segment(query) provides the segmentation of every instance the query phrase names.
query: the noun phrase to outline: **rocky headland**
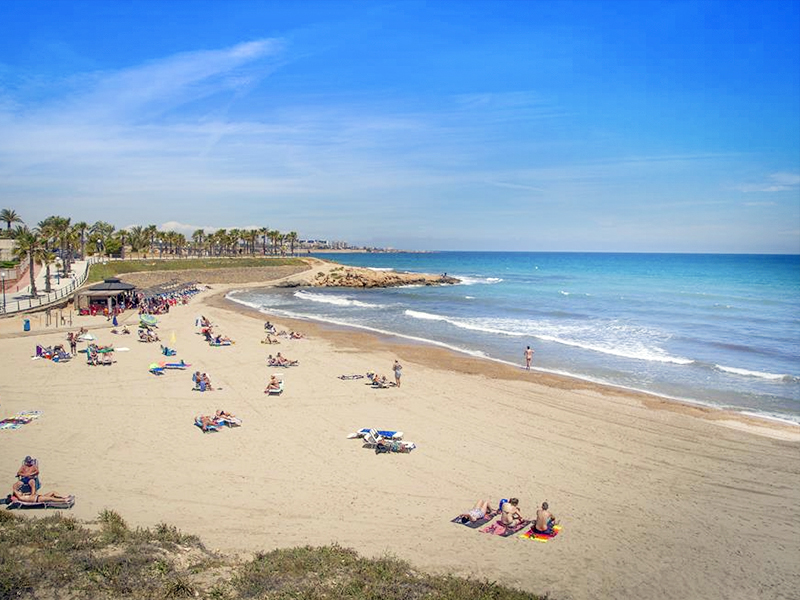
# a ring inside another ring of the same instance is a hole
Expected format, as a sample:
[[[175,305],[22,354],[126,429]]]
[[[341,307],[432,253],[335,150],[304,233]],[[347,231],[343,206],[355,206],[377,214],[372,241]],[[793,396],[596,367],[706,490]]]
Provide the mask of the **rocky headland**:
[[[413,285],[422,285],[429,286],[461,283],[459,279],[444,275],[435,275],[416,273],[407,273],[391,271],[382,271],[365,268],[342,266],[335,266],[327,269],[315,269],[298,275],[279,284],[279,287],[299,287],[303,286],[320,287],[380,288]]]

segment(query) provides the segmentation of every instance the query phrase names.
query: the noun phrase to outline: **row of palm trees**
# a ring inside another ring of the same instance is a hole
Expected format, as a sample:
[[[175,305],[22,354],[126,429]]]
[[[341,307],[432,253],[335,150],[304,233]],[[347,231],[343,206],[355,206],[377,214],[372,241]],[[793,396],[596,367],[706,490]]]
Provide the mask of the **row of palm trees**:
[[[248,255],[286,255],[286,244],[292,256],[298,239],[297,232],[282,233],[265,227],[257,229],[221,229],[207,233],[202,229],[196,230],[188,241],[183,234],[172,231],[159,231],[155,225],[133,226],[127,229],[116,230],[114,226],[104,221],[98,221],[91,225],[84,222],[72,223],[70,217],[52,216],[40,222],[33,228],[27,227],[19,215],[12,209],[1,209],[0,214],[0,223],[7,225],[1,236],[14,239],[14,257],[21,262],[28,261],[31,275],[37,262],[46,268],[46,292],[50,292],[50,270],[56,259],[56,250],[62,259],[62,267],[64,276],[70,271],[73,256],[78,253],[82,261],[89,254],[126,257],[126,252],[135,253],[140,257],[145,256],[201,256],[222,257]],[[35,282],[31,276],[31,294],[36,296]]]

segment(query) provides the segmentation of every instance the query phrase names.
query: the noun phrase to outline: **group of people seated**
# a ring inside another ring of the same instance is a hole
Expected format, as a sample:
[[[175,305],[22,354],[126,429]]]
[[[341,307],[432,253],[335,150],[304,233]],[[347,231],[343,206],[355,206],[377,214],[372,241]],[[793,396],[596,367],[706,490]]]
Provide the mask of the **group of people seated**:
[[[114,362],[113,359],[112,354],[114,350],[111,345],[105,346],[101,346],[92,343],[87,346],[87,363],[91,366],[106,365],[110,365]]]
[[[26,456],[16,475],[17,481],[13,484],[10,500],[26,503],[63,502],[69,502],[75,497],[63,495],[57,492],[39,493],[40,486],[38,461],[30,456]]]
[[[514,529],[532,521],[531,532],[546,535],[552,535],[557,522],[554,516],[549,510],[549,505],[547,501],[543,502],[541,506],[536,512],[535,519],[527,519],[519,512],[519,500],[515,498],[501,500],[497,510],[493,509],[489,500],[480,500],[468,511],[459,515],[462,523],[475,522],[493,518],[499,514],[501,523],[508,528]]]
[[[218,334],[214,334],[211,324],[209,326],[201,328],[201,332],[206,342],[213,346],[229,345],[235,342],[228,337]]]
[[[232,414],[223,410],[217,410],[214,416],[200,415],[196,417],[195,424],[203,430],[203,432],[213,431],[222,426],[232,427],[241,425],[241,420],[236,417]]]
[[[297,366],[300,362],[297,360],[290,360],[282,356],[279,351],[276,356],[268,355],[267,361],[269,366],[278,367],[284,367]]]
[[[152,342],[161,341],[157,333],[149,328],[139,328],[138,333],[139,341],[146,342]]]
[[[261,342],[267,344],[280,343],[277,337],[284,337],[288,339],[304,339],[304,335],[302,333],[294,331],[288,331],[283,330],[279,332],[274,325],[267,321],[264,325],[264,329],[267,334],[266,338]]]
[[[201,373],[200,371],[196,371],[192,376],[192,380],[195,386],[194,389],[201,391],[215,391],[211,384],[209,376],[205,373]]]
[[[39,345],[36,346],[36,356],[57,362],[61,362],[66,361],[72,358],[71,354],[67,352],[61,344],[59,344],[52,347],[47,347]]]
[[[388,380],[386,376],[379,376],[376,372],[369,371],[366,375],[370,382],[373,387],[386,388],[390,387],[395,385],[395,383]]]

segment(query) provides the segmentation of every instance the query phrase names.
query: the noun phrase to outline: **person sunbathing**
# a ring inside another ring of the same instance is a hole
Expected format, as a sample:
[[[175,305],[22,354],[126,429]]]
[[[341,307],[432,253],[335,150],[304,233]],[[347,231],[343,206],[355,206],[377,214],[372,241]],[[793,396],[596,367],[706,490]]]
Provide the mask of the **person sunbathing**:
[[[292,331],[289,335],[290,339],[302,339],[304,338],[303,334],[298,332]]]
[[[237,419],[234,415],[223,410],[217,410],[215,414],[215,419],[233,420],[237,420]]]
[[[69,496],[62,495],[57,492],[51,492],[43,494],[37,494],[29,485],[25,484],[21,481],[16,481],[12,487],[12,497],[20,501],[32,503],[47,502],[67,502],[73,498]]]
[[[232,343],[232,340],[228,337],[220,335],[218,335],[214,338],[213,343],[217,345],[220,345],[228,343],[228,344]]]
[[[275,359],[277,363],[281,366],[285,366],[286,367],[291,366],[295,366],[299,364],[299,360],[290,360],[282,356],[279,351]]]
[[[462,523],[478,521],[488,516],[493,516],[497,513],[491,508],[488,500],[479,500],[470,510],[460,515]]]
[[[126,334],[127,335],[131,333],[127,325],[124,325],[121,332],[122,334]]]
[[[104,365],[111,365],[113,362],[112,357],[112,353],[110,352],[104,352],[103,354],[102,352],[102,357],[101,364]]]
[[[541,508],[537,510],[536,519],[532,528],[533,532],[536,533],[552,535],[553,533],[553,528],[556,523],[556,519],[549,511],[549,506],[547,501],[542,503]]]
[[[519,500],[516,498],[512,498],[503,504],[501,510],[501,522],[505,525],[511,528],[517,527],[519,525],[525,520],[518,510],[518,506]]]
[[[268,336],[260,343],[265,344],[278,344],[281,342],[280,341],[270,335],[266,335]]]
[[[219,424],[215,420],[208,416],[204,415],[199,415],[201,416],[196,417],[196,423],[200,424],[202,431],[206,432],[212,429],[216,429]]]
[[[272,391],[280,391],[281,387],[281,381],[274,375],[272,375],[270,380],[265,388],[264,393],[269,393]]]
[[[204,382],[206,387],[206,390],[211,391],[215,390],[214,389],[211,384],[209,376],[205,373],[200,374],[200,381]]]

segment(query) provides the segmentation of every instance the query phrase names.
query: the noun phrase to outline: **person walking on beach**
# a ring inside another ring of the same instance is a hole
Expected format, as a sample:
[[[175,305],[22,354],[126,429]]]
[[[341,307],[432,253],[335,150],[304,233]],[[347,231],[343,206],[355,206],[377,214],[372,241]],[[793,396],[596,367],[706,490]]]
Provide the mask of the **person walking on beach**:
[[[526,363],[526,370],[530,370],[533,356],[534,352],[529,345],[526,349],[524,355]]]
[[[393,368],[395,376],[395,383],[398,388],[401,384],[402,366],[398,360],[395,360]]]

